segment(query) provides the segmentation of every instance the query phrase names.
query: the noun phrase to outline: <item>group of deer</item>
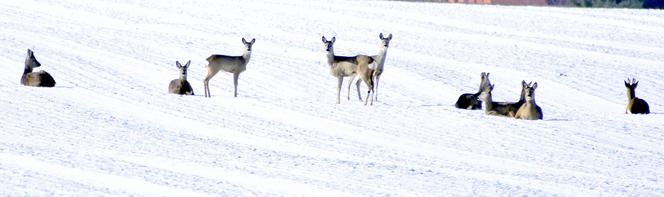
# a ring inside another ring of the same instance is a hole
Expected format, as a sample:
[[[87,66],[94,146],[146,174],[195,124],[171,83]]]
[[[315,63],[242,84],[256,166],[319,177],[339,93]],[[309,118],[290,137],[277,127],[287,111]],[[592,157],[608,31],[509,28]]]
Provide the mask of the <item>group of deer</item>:
[[[382,40],[379,54],[373,56],[361,55],[348,57],[334,55],[333,45],[336,40],[334,36],[329,42],[323,35],[322,40],[325,47],[327,59],[331,74],[338,78],[337,95],[337,104],[340,104],[340,92],[344,77],[350,77],[350,82],[354,80],[355,76],[359,74],[359,80],[357,80],[356,85],[359,99],[362,100],[360,93],[360,84],[363,80],[369,89],[365,101],[366,106],[369,101],[369,97],[371,97],[371,104],[373,104],[374,97],[377,101],[377,95],[375,89],[377,88],[378,82],[383,70],[387,49],[392,38],[391,34],[385,38],[381,32],[378,37]],[[246,70],[246,66],[250,59],[253,44],[255,43],[255,38],[248,42],[243,37],[242,41],[245,47],[245,50],[242,56],[212,55],[206,59],[208,62],[208,75],[204,80],[205,96],[210,98],[209,85],[209,80],[221,70],[231,73],[233,73],[234,89],[234,96],[237,97],[237,90],[239,75]],[[187,69],[191,61],[187,62],[183,67],[177,60],[176,65],[180,71],[180,78],[172,80],[169,86],[169,93],[185,95],[194,95],[193,90],[187,79]],[[348,84],[348,98],[350,101],[350,91],[352,82]],[[368,67],[371,63],[376,65],[372,68]],[[373,86],[375,81],[376,87]]]
[[[457,108],[473,110],[482,109],[482,102],[484,105],[485,114],[491,115],[512,117],[517,119],[534,120],[543,119],[543,113],[541,108],[536,104],[535,97],[535,91],[537,87],[537,82],[533,83],[526,83],[524,79],[522,83],[521,93],[519,101],[515,102],[495,102],[492,98],[492,93],[494,86],[490,81],[489,77],[490,73],[482,73],[481,74],[481,80],[479,90],[477,93],[470,93],[462,94],[458,99],[455,105]],[[628,101],[627,108],[625,113],[640,114],[646,114],[650,113],[648,105],[646,101],[635,96],[635,89],[639,82],[634,79],[630,81],[629,79],[624,83],[627,90]]]
[[[537,82],[533,83],[532,82],[528,83],[522,81],[521,95],[519,101],[515,102],[495,102],[492,98],[492,93],[494,86],[490,81],[489,77],[490,73],[483,73],[481,75],[481,81],[479,91],[473,94],[469,93],[463,94],[459,97],[455,105],[458,108],[475,110],[476,109],[482,109],[482,102],[484,105],[485,113],[489,115],[504,116],[520,119],[532,120],[543,119],[543,113],[540,107],[535,103],[535,90],[537,87]]]
[[[385,60],[386,60],[387,49],[392,38],[392,33],[385,37],[380,32],[379,37],[381,41],[381,46],[378,54],[371,56],[364,55],[348,56],[339,56],[335,55],[333,46],[337,38],[332,36],[332,40],[328,40],[322,35],[322,39],[326,52],[326,58],[328,66],[330,66],[330,74],[337,78],[337,104],[340,104],[340,94],[344,76],[345,77],[350,77],[348,88],[348,100],[350,100],[350,93],[352,82],[357,75],[359,78],[356,83],[356,87],[359,100],[362,101],[360,90],[360,83],[363,81],[368,88],[367,95],[365,99],[365,105],[372,105],[374,100],[377,100],[377,90],[379,79],[383,72]],[[376,66],[369,67],[370,64],[374,64]]]
[[[234,90],[234,97],[237,97],[237,87],[240,73],[246,70],[246,67],[251,57],[252,47],[255,42],[255,38],[248,42],[243,37],[241,42],[245,45],[245,50],[241,56],[234,56],[214,54],[205,59],[209,62],[207,66],[208,73],[204,81],[204,87],[205,97],[211,97],[209,86],[209,82],[218,72],[222,70],[233,74]],[[180,77],[171,81],[169,85],[169,93],[184,95],[194,95],[193,89],[187,79],[187,70],[191,62],[190,60],[183,66],[176,60],[176,65],[180,72]]]
[[[359,78],[356,84],[359,99],[361,102],[360,89],[360,84],[363,80],[368,88],[365,104],[373,104],[373,99],[377,100],[377,92],[378,82],[383,71],[388,46],[392,38],[392,33],[385,37],[380,32],[381,48],[377,55],[369,56],[365,55],[349,56],[335,56],[333,45],[337,38],[327,40],[323,35],[322,40],[326,51],[327,63],[330,67],[330,74],[338,79],[337,90],[337,104],[340,104],[340,92],[344,77],[350,77],[348,88],[348,100],[350,100],[350,91],[352,82],[357,74]],[[537,83],[527,83],[523,80],[520,98],[518,102],[493,102],[491,93],[494,87],[489,78],[489,73],[481,73],[481,81],[478,93],[462,94],[454,105],[458,108],[475,110],[482,108],[483,101],[486,114],[513,117],[519,119],[535,120],[544,118],[542,111],[535,101],[535,91]],[[250,59],[255,38],[249,42],[242,38],[245,49],[242,56],[212,55],[207,58],[208,63],[207,67],[208,73],[204,81],[205,97],[210,97],[209,82],[220,70],[233,73],[234,91],[234,96],[237,97],[237,90],[239,75],[246,70],[246,66]],[[32,50],[28,49],[25,63],[24,72],[21,78],[21,84],[26,86],[43,87],[54,87],[56,83],[53,77],[45,71],[32,72],[36,68],[42,65],[36,58]],[[635,90],[639,82],[632,78],[625,81],[628,100],[627,108],[625,113],[640,114],[646,114],[650,113],[649,107],[646,101],[635,96]],[[183,67],[177,60],[176,65],[180,72],[180,77],[171,81],[169,85],[169,92],[182,95],[194,95],[193,89],[187,79],[187,69],[192,61],[188,61]],[[376,66],[369,67],[370,63]]]
[[[212,55],[207,58],[208,63],[207,67],[208,73],[204,81],[205,95],[206,97],[210,97],[209,86],[209,80],[221,70],[228,72],[233,73],[234,77],[234,87],[235,91],[234,96],[237,97],[237,89],[239,74],[246,70],[246,66],[250,59],[252,46],[255,42],[255,38],[248,42],[242,37],[242,41],[245,47],[245,50],[242,56]],[[21,84],[26,86],[45,87],[55,87],[55,80],[50,74],[42,70],[37,72],[33,72],[33,69],[41,66],[40,62],[36,59],[32,50],[28,49],[27,58],[26,56],[24,72],[21,78]],[[169,93],[184,95],[194,95],[193,89],[187,79],[187,70],[191,62],[189,60],[183,67],[178,60],[175,64],[180,71],[180,77],[171,81],[169,85]]]

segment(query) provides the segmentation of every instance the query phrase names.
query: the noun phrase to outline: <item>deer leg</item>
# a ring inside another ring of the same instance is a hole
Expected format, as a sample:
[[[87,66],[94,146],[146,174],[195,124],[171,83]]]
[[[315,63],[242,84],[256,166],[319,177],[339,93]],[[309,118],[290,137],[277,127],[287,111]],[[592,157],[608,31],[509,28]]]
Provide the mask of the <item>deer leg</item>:
[[[376,75],[378,76],[375,76],[375,82],[374,95],[375,100],[378,101],[377,92],[379,81],[380,75]]]
[[[350,78],[348,86],[348,92],[347,99],[350,100],[350,96],[351,88],[352,83],[356,76],[355,75],[351,75]]]
[[[372,90],[373,92],[373,85],[372,80],[369,76],[369,78],[364,80],[368,88],[367,95],[365,99],[365,105],[367,105],[371,96]],[[371,106],[373,103],[373,98],[371,98]]]
[[[206,93],[207,97],[211,97],[211,94],[209,86],[209,82],[207,82],[205,88],[206,86]]]
[[[363,101],[361,95],[360,89],[360,85],[363,80],[361,78],[357,80],[355,84],[356,84],[356,87],[358,98],[360,101]]]
[[[370,89],[371,95],[372,93],[371,98],[370,105],[373,105],[373,103],[375,95],[375,86],[374,88],[372,84],[372,88]]]
[[[209,82],[207,78],[204,81],[204,97],[208,97],[209,95]]]
[[[211,97],[210,89],[209,88],[209,81],[217,74],[218,70],[216,71],[208,67],[208,73],[205,79],[204,78],[204,83],[205,97]]]
[[[343,77],[341,76],[338,77],[337,93],[337,104],[340,104],[340,94],[341,88],[343,81]]]
[[[241,73],[235,73],[233,74],[234,88],[234,97],[237,97],[237,90],[239,75]]]

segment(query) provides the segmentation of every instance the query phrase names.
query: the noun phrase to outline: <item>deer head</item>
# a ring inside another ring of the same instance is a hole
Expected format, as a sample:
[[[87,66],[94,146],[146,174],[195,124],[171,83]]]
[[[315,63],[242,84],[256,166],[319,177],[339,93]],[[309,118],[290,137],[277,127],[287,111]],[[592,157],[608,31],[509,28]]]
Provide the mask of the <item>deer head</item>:
[[[179,70],[180,70],[180,79],[186,80],[187,76],[187,70],[191,62],[190,59],[184,66],[179,63],[179,61],[176,61],[176,65]]]

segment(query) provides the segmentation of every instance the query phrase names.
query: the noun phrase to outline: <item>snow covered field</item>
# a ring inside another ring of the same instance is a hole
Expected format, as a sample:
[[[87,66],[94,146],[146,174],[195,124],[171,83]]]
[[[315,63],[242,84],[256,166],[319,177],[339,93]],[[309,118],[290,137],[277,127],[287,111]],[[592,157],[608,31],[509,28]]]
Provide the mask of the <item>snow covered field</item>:
[[[132,195],[203,196],[274,195],[335,196],[356,195],[437,196],[476,195],[587,196],[664,196],[664,10],[540,8],[368,1],[261,0],[257,1],[177,0],[155,1],[115,0],[23,0],[0,2],[0,110],[0,196],[47,195]],[[367,108],[353,92],[349,102],[343,90],[341,104],[335,104],[335,79],[321,61],[324,52],[321,36],[336,36],[335,52],[340,55],[375,54],[379,49],[379,32],[394,34],[378,92],[380,101]],[[538,82],[537,101],[544,111],[544,121],[526,121],[485,115],[483,111],[458,110],[453,105],[460,94],[476,91],[481,72],[491,72],[495,101],[518,101],[521,80]],[[205,58],[212,54],[241,55],[241,37],[256,38],[251,61],[239,81],[239,98],[232,98],[232,75],[220,72],[211,82],[212,98],[203,98],[203,79],[207,73]],[[57,80],[56,88],[32,88],[19,85],[27,48],[33,49],[42,67]],[[626,98],[623,80],[631,76],[640,81],[636,94],[650,103],[651,115],[624,115]],[[188,75],[197,96],[167,95],[168,83],[179,76],[175,61],[192,61]]]

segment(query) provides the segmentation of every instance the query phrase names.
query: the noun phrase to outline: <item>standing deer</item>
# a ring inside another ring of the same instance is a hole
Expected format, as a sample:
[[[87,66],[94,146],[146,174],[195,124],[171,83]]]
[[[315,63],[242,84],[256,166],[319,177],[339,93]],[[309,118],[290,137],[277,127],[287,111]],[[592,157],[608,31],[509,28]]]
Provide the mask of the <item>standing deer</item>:
[[[489,115],[503,116],[514,117],[514,113],[512,113],[508,110],[508,106],[492,100],[492,91],[494,87],[494,85],[490,84],[486,84],[488,85],[484,86],[479,96],[479,97],[484,103],[485,113]]]
[[[381,48],[378,54],[371,57],[375,59],[374,66],[375,64],[374,73],[372,77],[375,82],[374,93],[374,99],[378,102],[377,91],[378,87],[379,79],[383,72],[384,64],[386,59],[387,49],[392,38],[392,34],[390,34],[385,38],[381,32],[378,37],[381,39]],[[360,79],[355,83],[358,94],[358,97],[360,101],[362,100],[360,94]],[[348,85],[348,100],[350,100],[350,91],[352,82],[355,77],[351,75],[350,81]]]
[[[368,68],[369,64],[373,63],[374,59],[372,57],[364,55],[350,56],[352,57],[342,56],[335,56],[333,46],[336,39],[335,37],[328,41],[323,35],[322,40],[326,49],[327,55],[326,53],[327,62],[330,67],[330,74],[338,78],[337,93],[337,104],[340,104],[340,95],[341,87],[343,83],[343,78],[352,76],[356,74],[360,71],[359,76],[361,80],[365,81],[369,89],[367,95],[367,100],[373,91],[373,82],[372,77],[373,73],[373,69]],[[365,106],[367,103],[365,100]]]
[[[526,102],[521,105],[517,112],[515,116],[515,118],[519,119],[532,120],[543,119],[543,116],[542,109],[536,104],[535,99],[535,90],[537,87],[537,82],[535,82],[532,86],[528,83],[525,90],[526,98]]]
[[[635,92],[636,86],[637,88],[638,82],[633,77],[631,81],[628,77],[627,81],[624,81],[625,86],[627,90],[627,96],[628,100],[627,107],[625,113],[638,114],[649,114],[650,112],[648,103],[644,100],[637,97],[636,98]]]
[[[480,101],[478,97],[481,93],[483,89],[484,86],[489,85],[491,84],[489,78],[489,73],[482,72],[481,75],[481,83],[480,83],[478,92],[473,94],[474,93],[467,93],[463,94],[460,96],[455,104],[455,107],[463,109],[467,109],[472,110],[481,109],[482,107],[481,101]]]
[[[190,84],[187,80],[187,70],[191,62],[190,60],[183,66],[178,62],[180,61],[176,61],[176,65],[180,72],[180,76],[179,79],[175,79],[170,82],[169,87],[169,93],[184,95],[194,95],[194,93],[192,88]]]
[[[237,97],[237,89],[239,76],[242,72],[246,70],[246,66],[249,62],[252,50],[252,46],[255,42],[255,38],[248,42],[242,37],[242,41],[246,49],[242,56],[234,56],[220,55],[214,54],[206,59],[209,63],[207,66],[208,72],[207,76],[204,80],[205,97],[211,97],[209,86],[209,80],[213,77],[221,70],[228,72],[233,74],[234,90],[234,97]]]
[[[359,59],[356,73],[358,74],[362,82],[363,80],[368,88],[367,95],[365,99],[365,104],[366,106],[369,101],[370,98],[371,100],[370,105],[373,105],[374,98],[375,92],[373,80],[373,75],[374,77],[376,72],[375,70],[368,67],[368,63],[369,65],[373,59],[374,58],[368,57],[370,58]],[[358,80],[358,84],[359,82],[360,80]]]
[[[36,59],[32,50],[28,49],[26,58],[25,63],[24,72],[21,78],[21,84],[26,86],[43,87],[54,87],[56,83],[53,77],[47,72],[42,70],[37,72],[32,72],[34,68],[40,67],[41,66],[40,62]]]

